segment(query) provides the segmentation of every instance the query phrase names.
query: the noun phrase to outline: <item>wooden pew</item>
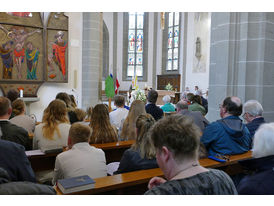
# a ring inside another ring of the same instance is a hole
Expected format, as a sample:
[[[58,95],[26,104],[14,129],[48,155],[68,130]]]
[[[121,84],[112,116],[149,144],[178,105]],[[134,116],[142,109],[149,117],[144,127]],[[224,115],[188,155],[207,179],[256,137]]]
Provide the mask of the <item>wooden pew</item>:
[[[143,194],[147,189],[147,185],[150,179],[155,176],[163,176],[162,171],[158,168],[155,169],[143,170],[132,172],[125,173],[112,176],[109,176],[95,179],[95,187],[92,189],[74,193],[70,194],[82,195],[99,194],[132,194],[130,195],[137,194]],[[207,158],[201,159],[199,161],[201,165],[207,168],[212,168],[221,169],[227,170],[228,174],[231,175],[230,170],[233,174],[235,173],[234,166],[240,173],[238,161],[252,158],[251,157],[251,151],[248,152],[243,154],[235,155],[230,156],[230,160],[224,163],[221,163]],[[58,187],[56,187],[57,194],[62,194]]]
[[[106,159],[107,164],[113,162],[118,162],[120,161],[123,154],[125,150],[129,149],[131,146],[135,141],[136,140],[129,140],[127,141],[123,141],[110,143],[98,144],[92,144],[94,147],[102,149],[105,153]]]
[[[55,152],[57,153],[53,153],[41,155],[36,155],[28,156],[28,158],[30,162],[32,168],[34,172],[42,171],[47,170],[53,170],[55,166],[55,162],[56,156],[61,152]]]
[[[127,141],[115,142],[111,143],[99,144],[90,144],[93,146],[101,149],[105,152],[107,164],[111,162],[120,161],[124,151],[129,148],[131,147],[131,145],[136,141],[134,140],[129,140]],[[55,161],[56,157],[60,152],[56,152],[54,153],[46,154],[42,155],[38,155],[28,156],[28,158],[34,171],[36,172],[38,171],[49,170],[53,170],[55,165]]]

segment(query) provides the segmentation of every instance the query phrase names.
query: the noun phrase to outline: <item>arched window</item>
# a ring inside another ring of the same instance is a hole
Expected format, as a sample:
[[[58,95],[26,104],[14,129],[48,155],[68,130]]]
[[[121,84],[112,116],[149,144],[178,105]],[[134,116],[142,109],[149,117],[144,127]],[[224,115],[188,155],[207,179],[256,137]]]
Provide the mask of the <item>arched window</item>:
[[[165,14],[165,20],[166,18],[165,24],[165,28],[163,32],[163,60],[162,65],[163,69],[163,73],[171,73],[169,72],[175,73],[173,72],[178,73],[179,71],[179,57],[180,27],[180,13],[178,12],[169,12]]]
[[[144,12],[129,12],[124,15],[124,27],[126,31],[124,29],[124,36],[126,37],[124,43],[124,63],[123,80],[130,80],[136,75],[138,76],[138,80],[146,81],[147,72],[146,71],[146,62],[147,44],[145,39],[147,35],[147,25],[146,16]]]

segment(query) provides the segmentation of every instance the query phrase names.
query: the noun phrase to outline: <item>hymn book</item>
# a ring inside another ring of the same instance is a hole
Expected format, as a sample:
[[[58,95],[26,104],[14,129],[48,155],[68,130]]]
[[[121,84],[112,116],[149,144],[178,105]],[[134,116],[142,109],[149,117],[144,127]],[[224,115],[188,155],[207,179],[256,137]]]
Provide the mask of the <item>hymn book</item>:
[[[63,179],[58,180],[57,183],[58,188],[62,191],[63,194],[67,194],[76,192],[90,189],[94,188],[95,181],[87,175],[83,175],[85,176],[80,176],[71,178]]]

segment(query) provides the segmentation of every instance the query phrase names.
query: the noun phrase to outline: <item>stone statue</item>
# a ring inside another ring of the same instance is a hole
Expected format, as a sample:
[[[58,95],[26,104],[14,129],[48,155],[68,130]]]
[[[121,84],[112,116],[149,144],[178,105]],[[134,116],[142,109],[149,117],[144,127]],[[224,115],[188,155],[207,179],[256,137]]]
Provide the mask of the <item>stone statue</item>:
[[[200,37],[197,37],[196,42],[196,47],[195,56],[199,59],[200,59],[202,55],[201,54],[201,42]]]

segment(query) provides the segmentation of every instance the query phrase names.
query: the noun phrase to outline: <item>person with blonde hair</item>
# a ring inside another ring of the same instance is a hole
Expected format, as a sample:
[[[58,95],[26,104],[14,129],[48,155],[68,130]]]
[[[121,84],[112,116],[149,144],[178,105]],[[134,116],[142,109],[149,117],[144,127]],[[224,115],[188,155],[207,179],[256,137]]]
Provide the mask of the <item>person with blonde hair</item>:
[[[161,108],[163,111],[164,112],[175,112],[175,108],[173,104],[172,106],[171,102],[170,104],[171,98],[169,95],[165,95],[162,100],[163,100],[164,104],[165,103]]]
[[[35,128],[35,122],[32,118],[27,115],[25,115],[26,110],[26,106],[23,100],[21,99],[17,99],[13,102],[12,103],[12,110],[15,116],[16,117],[11,118],[10,121],[12,123],[25,129],[30,133],[33,133]]]
[[[127,116],[123,124],[122,132],[121,133],[120,138],[121,140],[125,140],[136,139],[137,136],[136,131],[136,121],[139,115],[144,114],[146,114],[145,108],[145,104],[143,101],[139,100],[134,100],[131,105]]]
[[[67,146],[67,142],[69,130],[71,125],[69,123],[66,106],[64,102],[60,100],[57,99],[52,101],[44,111],[43,117],[42,119],[42,123],[36,126],[35,129],[33,141],[33,149],[41,149],[42,151],[55,149],[60,148]]]
[[[255,133],[254,137],[252,155],[253,159],[246,160],[238,162],[245,168],[250,171],[249,175],[243,178],[237,187],[239,194],[246,195],[274,195],[274,170],[273,172],[274,164],[274,123],[263,123]]]
[[[141,114],[137,119],[136,123],[136,127],[137,135],[136,141],[131,147],[131,148],[125,151],[121,159],[120,164],[118,170],[114,173],[116,174],[133,171],[147,169],[156,168],[158,167],[155,156],[156,155],[154,146],[153,145],[151,141],[149,133],[149,129],[154,125],[155,121],[153,117],[149,114]]]
[[[106,161],[105,155],[102,149],[98,149],[90,145],[89,144],[89,140],[92,132],[90,127],[81,123],[74,123],[71,127],[69,132],[68,141],[68,145],[70,149],[67,151],[63,152],[56,157],[54,173],[54,177],[51,183],[55,184],[58,179],[70,178],[85,175],[87,175],[92,178],[96,178],[100,177],[107,176],[107,172]]]
[[[114,142],[118,141],[118,137],[117,130],[115,126],[111,125],[107,106],[104,104],[98,104],[93,108],[90,123],[90,127],[92,128],[92,132],[90,140],[91,145],[92,144],[98,144],[105,143]]]

